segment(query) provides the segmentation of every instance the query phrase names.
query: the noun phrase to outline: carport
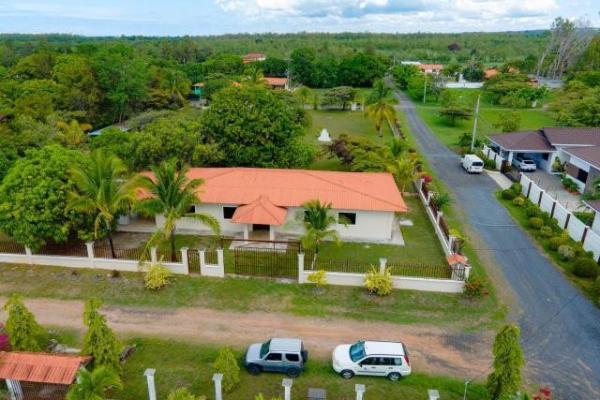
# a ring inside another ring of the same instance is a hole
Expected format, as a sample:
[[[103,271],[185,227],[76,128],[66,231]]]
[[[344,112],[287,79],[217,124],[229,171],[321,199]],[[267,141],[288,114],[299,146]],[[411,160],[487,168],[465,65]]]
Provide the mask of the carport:
[[[527,131],[523,132],[518,132],[492,135],[488,136],[492,144],[491,148],[505,160],[505,165],[512,165],[513,161],[516,157],[520,156],[534,160],[539,168],[551,173],[553,163],[556,156],[557,151],[546,139],[540,131]]]

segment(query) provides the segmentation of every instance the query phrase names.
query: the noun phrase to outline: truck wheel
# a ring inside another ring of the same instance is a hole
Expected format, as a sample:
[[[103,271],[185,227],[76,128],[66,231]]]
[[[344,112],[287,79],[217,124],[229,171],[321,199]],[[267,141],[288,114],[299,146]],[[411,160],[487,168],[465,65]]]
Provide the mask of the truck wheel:
[[[398,373],[397,373],[393,372],[395,373],[391,373],[388,375],[388,379],[391,381],[398,381],[400,380],[402,376]]]
[[[353,371],[349,370],[344,370],[340,372],[340,375],[345,379],[349,379],[353,378],[354,374]]]
[[[247,368],[248,373],[249,373],[252,375],[257,375],[261,373],[262,371],[261,367],[255,364],[249,364]]]
[[[295,378],[299,376],[301,372],[299,368],[292,367],[294,368],[289,368],[286,372],[287,376],[292,377],[290,378]]]

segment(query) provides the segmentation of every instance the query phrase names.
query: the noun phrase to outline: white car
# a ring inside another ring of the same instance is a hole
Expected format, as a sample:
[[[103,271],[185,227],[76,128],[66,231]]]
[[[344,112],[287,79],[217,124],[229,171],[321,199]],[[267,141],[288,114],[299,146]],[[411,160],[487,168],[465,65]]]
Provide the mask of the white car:
[[[374,341],[360,341],[351,345],[347,344],[340,345],[335,348],[332,355],[332,359],[333,369],[345,379],[349,379],[356,375],[381,376],[386,377],[393,381],[397,381],[403,377],[410,375],[411,371],[407,349],[403,343],[396,342]]]
[[[520,171],[536,171],[537,167],[537,166],[534,160],[525,158],[521,158],[517,157],[514,162],[514,163]]]
[[[462,157],[461,162],[461,166],[469,173],[479,173],[483,172],[484,164],[483,160],[477,156],[473,154],[467,154]]]

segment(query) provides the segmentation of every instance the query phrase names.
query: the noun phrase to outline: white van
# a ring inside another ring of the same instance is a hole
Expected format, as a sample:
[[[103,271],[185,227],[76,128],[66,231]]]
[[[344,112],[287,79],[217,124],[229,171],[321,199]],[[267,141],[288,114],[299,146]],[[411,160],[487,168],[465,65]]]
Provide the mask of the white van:
[[[403,377],[410,375],[411,371],[407,349],[403,343],[395,342],[373,341],[360,341],[351,345],[347,344],[340,345],[335,348],[332,355],[332,359],[333,369],[345,379],[349,379],[356,375],[383,376],[393,381],[397,381]]]
[[[479,173],[483,172],[484,162],[480,158],[473,154],[465,154],[461,160],[461,164],[464,169],[469,173]]]

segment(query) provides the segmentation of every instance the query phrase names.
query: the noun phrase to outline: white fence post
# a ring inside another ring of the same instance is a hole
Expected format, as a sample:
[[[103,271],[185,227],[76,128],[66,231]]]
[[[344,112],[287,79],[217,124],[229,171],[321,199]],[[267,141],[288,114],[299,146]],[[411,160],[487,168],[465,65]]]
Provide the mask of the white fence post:
[[[450,254],[454,254],[453,248],[455,240],[456,240],[454,236],[450,235],[449,234],[448,241],[448,246],[449,252]]]
[[[188,248],[186,247],[182,247],[180,250],[181,254],[181,258],[184,269],[186,275],[189,275],[189,267],[188,252]]]
[[[282,386],[284,387],[284,400],[291,400],[291,388],[293,384],[293,380],[288,378],[284,378],[282,382]]]
[[[199,250],[199,259],[201,270],[202,272],[202,268],[205,267],[206,263],[206,251],[204,250]]]
[[[464,269],[464,281],[467,281],[470,275],[471,269],[472,268],[471,266],[467,264]]]
[[[387,260],[386,258],[380,258],[379,261],[379,269],[381,274],[383,274],[384,273],[386,268]]]
[[[304,279],[304,257],[305,257],[304,253],[300,252],[299,252],[297,256],[298,256],[298,282],[301,284],[306,283]]]
[[[28,260],[30,265],[33,265],[33,258],[32,251],[29,247],[25,246],[25,252],[28,257]]]
[[[155,369],[146,369],[144,373],[146,377],[147,381],[148,393],[149,400],[156,400],[157,398],[156,393],[154,376],[155,374]]]
[[[89,241],[85,243],[89,261],[90,261],[90,267],[93,268],[94,268],[94,260],[95,256],[94,251],[94,243],[93,241]]]
[[[223,374],[219,373],[215,373],[212,379],[214,383],[215,391],[215,400],[222,400],[222,384]]]
[[[217,254],[217,261],[220,268],[224,270],[224,250],[222,249],[218,249],[216,250]]]
[[[438,211],[436,218],[436,221],[437,225],[440,225],[440,219],[442,218],[443,214],[443,212],[442,211]]]
[[[151,263],[155,264],[156,263],[158,262],[157,249],[158,248],[154,246],[150,248],[151,258]]]
[[[364,392],[365,394],[366,389],[364,384],[355,384],[356,400],[362,400],[363,398]]]

